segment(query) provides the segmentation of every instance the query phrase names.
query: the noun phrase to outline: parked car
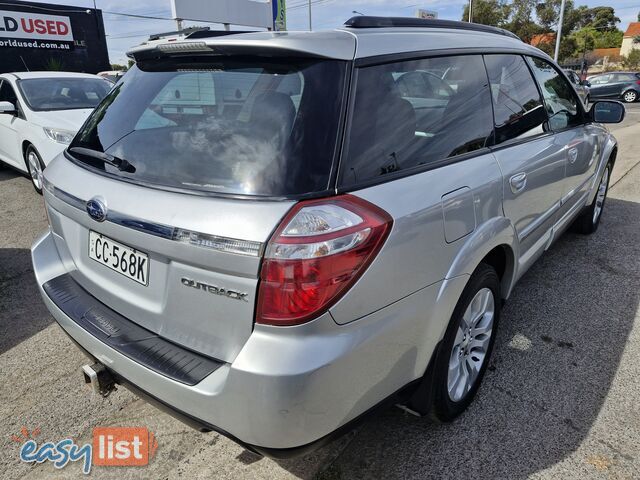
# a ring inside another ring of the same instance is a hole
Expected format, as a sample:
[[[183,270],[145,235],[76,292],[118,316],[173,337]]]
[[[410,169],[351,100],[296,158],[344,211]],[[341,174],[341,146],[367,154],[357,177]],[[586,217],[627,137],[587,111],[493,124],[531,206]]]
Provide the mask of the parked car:
[[[85,381],[106,396],[117,381],[196,427],[221,432],[254,452],[286,457],[317,446],[378,407],[389,403],[451,422],[470,405],[489,363],[503,304],[522,275],[569,226],[588,234],[599,228],[618,143],[601,123],[622,122],[625,106],[615,101],[595,102],[588,112],[557,65],[545,54],[501,29],[460,22],[359,16],[336,31],[232,34],[167,45],[137,47],[129,53],[137,63],[97,108],[70,145],[44,172],[45,202],[51,227],[32,247],[33,266],[43,300],[60,326],[92,359],[83,368]],[[433,88],[431,71],[456,71],[456,88]],[[232,86],[238,77],[247,85],[238,93]]]
[[[107,80],[112,83],[115,83],[126,74],[126,71],[119,71],[115,70],[113,71],[103,71],[98,73],[97,76],[98,76]]]
[[[29,175],[37,192],[41,193],[42,189],[41,173],[54,157],[63,151],[94,108],[105,96],[111,88],[108,82],[94,75],[65,72],[23,72],[0,74],[0,161],[5,163]]]
[[[565,69],[564,71],[567,77],[572,84],[581,100],[585,105],[588,105],[589,99],[589,82],[585,80],[581,80],[579,75],[573,70]]]
[[[591,99],[602,98],[606,98],[621,99],[628,103],[632,103],[638,100],[640,96],[640,73],[632,72],[610,72],[588,77],[589,87],[589,94]]]

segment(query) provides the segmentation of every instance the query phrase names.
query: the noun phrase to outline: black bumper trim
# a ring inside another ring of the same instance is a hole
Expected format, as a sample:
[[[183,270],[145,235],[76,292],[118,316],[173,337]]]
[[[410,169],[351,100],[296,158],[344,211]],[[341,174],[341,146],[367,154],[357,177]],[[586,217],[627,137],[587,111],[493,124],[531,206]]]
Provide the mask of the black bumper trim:
[[[49,281],[42,286],[44,290],[54,304],[76,323],[99,340],[120,353],[155,372],[186,385],[195,385],[223,365],[223,362],[203,356],[169,341],[127,319],[100,302],[86,291],[67,273]]]

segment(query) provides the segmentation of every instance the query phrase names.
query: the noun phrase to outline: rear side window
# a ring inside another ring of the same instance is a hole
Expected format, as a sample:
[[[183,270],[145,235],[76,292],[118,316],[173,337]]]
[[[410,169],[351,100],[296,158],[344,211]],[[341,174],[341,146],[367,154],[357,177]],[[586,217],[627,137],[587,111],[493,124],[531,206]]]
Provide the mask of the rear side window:
[[[579,101],[573,89],[566,79],[549,63],[541,59],[529,57],[532,69],[541,89],[549,119],[549,125],[552,130],[560,130],[573,127],[582,123],[582,115],[578,105]]]
[[[357,74],[354,104],[346,154],[342,163],[340,183],[343,187],[358,184],[395,172],[432,164],[454,156],[476,151],[485,147],[492,132],[492,123],[488,83],[485,74],[478,75],[484,68],[481,55],[433,58],[360,68]],[[448,76],[456,81],[448,81]]]
[[[614,81],[621,82],[633,82],[638,80],[638,78],[636,75],[629,73],[621,73],[619,74],[614,74]]]
[[[495,143],[499,144],[509,140],[518,140],[545,132],[542,126],[547,119],[540,94],[529,69],[521,56],[513,55],[487,55],[485,61],[490,80],[496,129]]]
[[[289,58],[273,59],[258,57],[183,57],[174,59],[139,62],[114,88],[91,116],[70,147],[70,153],[76,161],[122,179],[168,188],[220,194],[262,196],[294,196],[325,191],[329,188],[341,121],[347,62]],[[90,156],[72,151],[75,146],[109,154],[129,162],[134,169],[121,171]]]

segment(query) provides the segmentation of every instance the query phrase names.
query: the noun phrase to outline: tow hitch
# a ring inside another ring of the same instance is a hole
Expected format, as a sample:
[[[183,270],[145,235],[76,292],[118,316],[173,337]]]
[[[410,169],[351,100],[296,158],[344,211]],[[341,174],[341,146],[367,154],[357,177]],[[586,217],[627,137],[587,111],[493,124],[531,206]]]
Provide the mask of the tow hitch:
[[[82,370],[85,384],[93,389],[94,392],[106,398],[111,393],[117,389],[116,386],[115,380],[105,366],[99,363],[94,363],[96,364],[82,366]]]

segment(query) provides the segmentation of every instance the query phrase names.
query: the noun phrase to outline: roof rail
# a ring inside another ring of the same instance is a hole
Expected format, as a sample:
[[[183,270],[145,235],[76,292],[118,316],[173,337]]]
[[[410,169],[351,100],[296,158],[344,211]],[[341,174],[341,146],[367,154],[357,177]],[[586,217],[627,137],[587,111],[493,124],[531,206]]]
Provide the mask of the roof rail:
[[[192,40],[190,39],[210,38],[241,34],[252,33],[261,33],[258,31],[237,31],[215,30],[208,30],[197,31],[188,35],[186,38]]]
[[[150,35],[148,40],[152,41],[171,36],[177,36],[181,35],[183,36],[187,36],[195,32],[202,31],[209,31],[209,27],[189,27],[182,30],[172,31],[168,32],[164,32]]]
[[[501,28],[479,24],[457,21],[433,19],[424,19],[408,17],[387,17],[365,16],[354,16],[347,21],[344,25],[351,28],[387,28],[391,27],[402,28],[439,28],[469,30],[503,35],[520,40],[517,35],[507,30]]]

